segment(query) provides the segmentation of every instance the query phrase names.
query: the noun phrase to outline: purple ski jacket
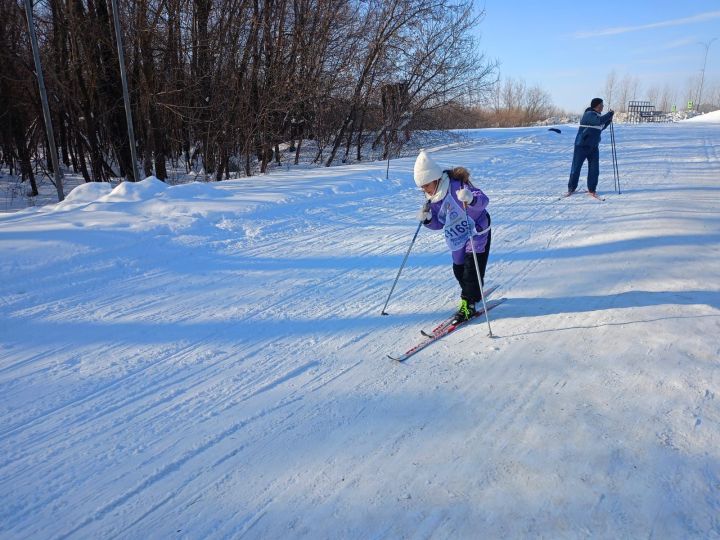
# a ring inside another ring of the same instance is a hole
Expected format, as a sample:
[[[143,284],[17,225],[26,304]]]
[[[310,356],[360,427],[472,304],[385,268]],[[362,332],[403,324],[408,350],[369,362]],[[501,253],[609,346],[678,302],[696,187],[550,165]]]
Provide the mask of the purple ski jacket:
[[[486,209],[490,199],[480,189],[475,187],[470,184],[463,184],[461,181],[450,178],[450,182],[448,192],[453,199],[457,203],[462,207],[464,204],[457,199],[456,192],[465,187],[471,191],[474,195],[474,199],[467,207],[468,218],[474,220],[477,232],[487,229],[490,222],[489,215]],[[442,205],[442,200],[434,203],[430,203],[430,210],[432,214],[432,218],[423,224],[430,229],[441,230],[444,226],[444,221],[440,221],[440,212]],[[472,253],[472,248],[469,241],[467,241],[464,248],[452,251],[453,264],[463,264],[464,262],[466,253]],[[476,253],[481,253],[485,251],[488,235],[487,231],[485,234],[473,236],[472,239]]]

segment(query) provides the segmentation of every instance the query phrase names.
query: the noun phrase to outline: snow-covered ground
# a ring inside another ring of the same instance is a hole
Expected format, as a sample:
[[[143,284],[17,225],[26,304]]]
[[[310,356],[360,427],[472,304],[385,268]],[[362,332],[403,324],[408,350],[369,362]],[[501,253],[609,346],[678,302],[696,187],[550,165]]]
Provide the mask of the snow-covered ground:
[[[720,538],[720,131],[717,124],[682,124],[615,126],[622,194],[614,194],[607,135],[601,147],[601,203],[582,194],[558,201],[566,186],[575,128],[563,125],[561,135],[542,128],[468,131],[465,142],[429,150],[441,164],[469,166],[476,182],[489,194],[494,230],[488,277],[507,301],[492,312],[493,340],[480,320],[398,365],[384,356],[410,348],[425,329],[454,310],[458,292],[441,235],[422,229],[384,317],[379,314],[416,227],[414,216],[423,199],[411,180],[413,158],[392,161],[388,181],[383,163],[286,172],[221,183],[168,186],[152,179],[136,185],[83,184],[62,203],[0,216],[0,538],[639,538]]]
[[[720,124],[720,110],[710,112],[695,116],[684,121],[688,122],[711,123]]]

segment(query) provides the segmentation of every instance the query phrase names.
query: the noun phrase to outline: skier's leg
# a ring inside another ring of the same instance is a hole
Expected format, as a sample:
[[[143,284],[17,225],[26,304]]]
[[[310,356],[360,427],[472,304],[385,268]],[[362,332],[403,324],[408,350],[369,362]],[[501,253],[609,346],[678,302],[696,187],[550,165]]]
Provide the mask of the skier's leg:
[[[462,292],[461,297],[472,304],[479,302],[481,298],[480,285],[477,279],[477,274],[472,253],[466,254],[464,269]],[[477,253],[478,265],[480,270],[481,278],[484,283],[484,270],[487,263],[487,255],[484,251],[483,253]]]
[[[462,297],[473,303],[481,301],[480,285],[477,278],[478,272],[475,267],[474,259],[471,253],[466,253],[465,260],[462,284]],[[476,253],[478,268],[482,285],[484,287],[484,278],[487,265],[491,242],[491,231],[488,231],[487,238],[484,251]]]
[[[477,275],[472,255],[471,253],[465,255],[465,259],[462,290],[461,297],[469,302],[473,304],[480,300],[480,291],[477,279]]]
[[[581,146],[575,146],[574,149],[573,158],[568,185],[568,192],[574,192],[577,188],[580,174],[585,157]]]
[[[464,264],[457,264],[453,263],[453,272],[456,279],[461,287],[462,288],[463,287],[464,279],[464,270],[465,268]]]
[[[491,239],[492,231],[488,231],[487,239],[484,252],[477,254],[480,273],[483,285],[484,287],[484,280],[490,249],[491,243]]]
[[[588,191],[594,193],[597,188],[599,177],[599,150],[597,146],[589,151],[587,155],[588,163],[588,174],[587,181]]]

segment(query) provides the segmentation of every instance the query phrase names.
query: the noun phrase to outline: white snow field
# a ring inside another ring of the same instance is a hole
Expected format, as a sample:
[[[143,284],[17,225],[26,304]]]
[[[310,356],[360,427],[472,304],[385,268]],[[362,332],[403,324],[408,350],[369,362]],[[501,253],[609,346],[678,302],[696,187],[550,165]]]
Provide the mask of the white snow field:
[[[601,143],[601,202],[582,194],[558,201],[566,187],[576,127],[481,130],[466,133],[466,142],[428,149],[441,165],[466,165],[489,196],[494,235],[487,277],[505,303],[491,312],[492,339],[484,319],[460,329],[401,364],[385,356],[403,352],[422,338],[419,334],[454,311],[459,294],[441,234],[422,228],[384,316],[379,315],[414,231],[422,196],[412,181],[413,158],[392,161],[387,181],[384,162],[287,172],[235,181],[168,187],[152,178],[135,185],[81,185],[61,204],[0,215],[0,538],[328,538],[719,538],[720,526],[720,125],[706,122],[615,127],[622,194],[614,193],[608,132]]]
[[[714,123],[720,123],[720,110],[710,112],[693,117],[683,121],[686,122],[694,122],[707,123],[705,122]]]

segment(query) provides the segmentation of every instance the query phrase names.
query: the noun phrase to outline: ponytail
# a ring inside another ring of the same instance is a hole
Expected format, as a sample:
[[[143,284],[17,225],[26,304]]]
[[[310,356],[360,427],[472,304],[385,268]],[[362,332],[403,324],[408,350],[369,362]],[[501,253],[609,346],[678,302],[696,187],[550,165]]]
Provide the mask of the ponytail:
[[[463,184],[467,184],[470,185],[470,173],[468,169],[464,167],[454,167],[449,174],[453,179],[458,180]]]

